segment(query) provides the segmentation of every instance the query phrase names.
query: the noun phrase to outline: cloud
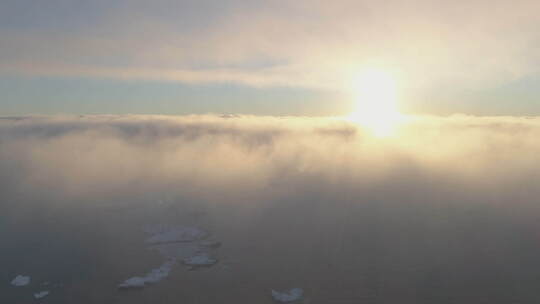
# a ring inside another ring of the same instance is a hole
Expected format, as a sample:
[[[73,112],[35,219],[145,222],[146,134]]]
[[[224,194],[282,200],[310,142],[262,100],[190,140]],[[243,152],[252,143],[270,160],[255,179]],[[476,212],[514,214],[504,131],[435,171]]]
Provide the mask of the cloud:
[[[421,117],[403,127],[395,137],[384,139],[372,137],[368,131],[339,119],[235,116],[190,116],[176,117],[154,116],[68,116],[64,117],[43,117],[7,118],[0,120],[0,163],[3,185],[15,185],[20,193],[44,193],[82,197],[106,193],[152,193],[164,191],[176,195],[222,197],[223,191],[231,196],[246,195],[255,199],[258,195],[271,196],[282,191],[286,194],[296,188],[319,192],[338,193],[342,191],[361,196],[366,189],[385,189],[384,195],[422,193],[433,196],[440,191],[450,191],[459,196],[475,195],[482,201],[501,201],[519,193],[525,201],[533,200],[538,191],[534,185],[540,172],[537,159],[540,146],[535,139],[540,131],[540,120],[533,118],[452,116],[447,118]],[[467,189],[468,195],[457,189]],[[517,189],[528,189],[527,194]]]
[[[400,71],[404,86],[412,90],[451,85],[458,88],[487,88],[538,73],[539,49],[537,28],[540,24],[535,13],[540,7],[537,1],[522,1],[518,4],[502,1],[479,0],[455,3],[444,1],[395,1],[296,1],[290,4],[279,1],[263,1],[247,4],[235,1],[219,2],[184,2],[158,1],[150,5],[138,1],[111,6],[98,1],[93,4],[90,13],[74,10],[80,21],[44,13],[34,26],[0,26],[4,44],[0,65],[1,73],[43,74],[77,76],[176,81],[190,83],[229,82],[257,86],[293,86],[341,89],[358,70],[364,66],[377,65]],[[5,2],[3,11],[6,17],[18,15],[18,6]],[[59,11],[67,5],[60,3],[51,3]]]

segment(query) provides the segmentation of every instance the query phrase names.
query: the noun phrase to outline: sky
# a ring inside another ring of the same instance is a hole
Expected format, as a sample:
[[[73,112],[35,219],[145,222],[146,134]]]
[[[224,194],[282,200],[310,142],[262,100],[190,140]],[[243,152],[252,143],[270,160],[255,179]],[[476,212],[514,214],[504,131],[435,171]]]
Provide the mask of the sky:
[[[67,1],[0,0],[0,115],[52,114],[183,114],[228,113],[266,115],[329,116],[349,113],[356,103],[350,92],[350,82],[362,69],[375,68],[390,71],[396,77],[400,111],[407,113],[535,116],[540,114],[540,17],[540,2],[532,0],[504,1],[497,0],[445,1],[441,0],[337,1],[245,1],[173,0]]]

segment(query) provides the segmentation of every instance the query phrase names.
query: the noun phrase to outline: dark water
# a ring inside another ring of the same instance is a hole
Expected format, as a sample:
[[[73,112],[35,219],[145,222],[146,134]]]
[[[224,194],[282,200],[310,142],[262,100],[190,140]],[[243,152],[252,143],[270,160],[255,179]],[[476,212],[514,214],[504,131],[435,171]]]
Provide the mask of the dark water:
[[[476,203],[433,203],[404,201],[356,200],[348,198],[334,202],[315,197],[312,201],[297,203],[287,200],[277,200],[254,206],[184,202],[176,198],[161,204],[155,201],[130,201],[111,204],[89,203],[75,204],[70,208],[55,208],[42,202],[27,203],[27,208],[13,209],[10,217],[2,217],[1,295],[4,303],[34,303],[33,292],[50,289],[51,295],[39,301],[45,303],[197,303],[272,303],[269,293],[270,289],[304,288],[306,303],[535,303],[540,300],[537,288],[540,282],[540,249],[537,218],[518,213],[515,208]],[[191,271],[177,265],[169,277],[155,285],[137,291],[117,291],[117,284],[132,276],[142,274],[162,263],[159,255],[145,248],[142,227],[150,223],[174,223],[202,227],[212,232],[224,245],[219,251],[220,262],[211,268]],[[30,286],[14,288],[8,282],[18,274],[30,275],[32,279]],[[42,287],[38,285],[45,281],[63,285]]]

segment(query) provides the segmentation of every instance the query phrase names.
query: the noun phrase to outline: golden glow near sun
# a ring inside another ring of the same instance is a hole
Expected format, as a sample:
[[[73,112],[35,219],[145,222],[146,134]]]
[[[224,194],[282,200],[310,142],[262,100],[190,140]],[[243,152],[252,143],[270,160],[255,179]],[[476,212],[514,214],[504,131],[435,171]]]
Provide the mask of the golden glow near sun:
[[[368,128],[377,136],[387,136],[392,134],[401,120],[403,119],[397,108],[397,85],[396,80],[392,74],[383,70],[373,69],[362,71],[353,81],[352,86],[356,103],[355,109],[347,118]]]

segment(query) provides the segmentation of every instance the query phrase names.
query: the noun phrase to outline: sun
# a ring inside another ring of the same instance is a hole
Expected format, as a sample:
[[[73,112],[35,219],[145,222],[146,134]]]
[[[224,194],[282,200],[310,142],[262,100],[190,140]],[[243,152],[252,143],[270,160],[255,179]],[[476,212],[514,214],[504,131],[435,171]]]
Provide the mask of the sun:
[[[379,136],[387,136],[393,134],[397,126],[403,118],[397,107],[397,85],[395,77],[390,73],[386,71],[378,69],[369,69],[362,72],[352,80],[352,89],[356,103],[355,109],[347,118],[366,127],[371,130],[374,135]]]

